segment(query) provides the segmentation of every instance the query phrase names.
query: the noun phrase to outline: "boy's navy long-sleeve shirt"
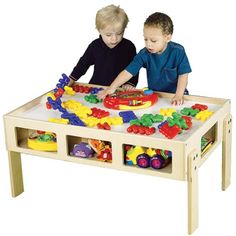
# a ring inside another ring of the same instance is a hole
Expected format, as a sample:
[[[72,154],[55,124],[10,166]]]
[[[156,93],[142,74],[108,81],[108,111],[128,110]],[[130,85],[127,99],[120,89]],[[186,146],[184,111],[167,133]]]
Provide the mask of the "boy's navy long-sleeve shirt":
[[[114,80],[120,72],[126,68],[133,59],[136,54],[136,48],[132,42],[124,38],[122,40],[117,46],[111,49],[105,44],[100,36],[99,38],[95,40],[89,45],[84,54],[79,60],[77,64],[74,68],[70,76],[74,80],[78,80],[81,76],[85,74],[91,65],[94,65],[94,71],[92,77],[89,82],[91,84],[96,84],[105,86],[109,86]],[[132,85],[136,86],[138,82],[138,75],[136,75],[127,82]]]

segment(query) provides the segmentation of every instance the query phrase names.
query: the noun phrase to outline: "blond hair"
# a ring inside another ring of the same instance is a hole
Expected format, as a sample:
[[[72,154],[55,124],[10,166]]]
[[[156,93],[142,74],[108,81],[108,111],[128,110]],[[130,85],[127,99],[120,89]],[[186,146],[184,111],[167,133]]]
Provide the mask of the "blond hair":
[[[113,5],[109,5],[97,11],[96,18],[96,29],[99,30],[104,29],[107,25],[111,24],[115,24],[119,23],[122,25],[123,29],[125,29],[127,25],[129,20],[127,15],[123,9],[118,6]]]

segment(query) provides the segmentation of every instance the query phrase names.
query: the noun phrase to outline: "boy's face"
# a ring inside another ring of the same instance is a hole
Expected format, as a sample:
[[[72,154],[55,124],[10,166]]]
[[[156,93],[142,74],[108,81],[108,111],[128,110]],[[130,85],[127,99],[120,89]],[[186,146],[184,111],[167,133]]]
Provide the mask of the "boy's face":
[[[145,46],[150,53],[155,53],[159,54],[163,53],[166,48],[168,43],[171,39],[171,36],[173,35],[167,35],[163,34],[162,30],[159,28],[152,26],[144,26],[144,36]]]
[[[106,45],[110,48],[114,48],[115,47],[120,43],[123,38],[124,30],[122,25],[120,24],[110,24],[112,25],[107,25],[107,26],[100,30],[99,31],[100,35],[101,34],[102,39]]]

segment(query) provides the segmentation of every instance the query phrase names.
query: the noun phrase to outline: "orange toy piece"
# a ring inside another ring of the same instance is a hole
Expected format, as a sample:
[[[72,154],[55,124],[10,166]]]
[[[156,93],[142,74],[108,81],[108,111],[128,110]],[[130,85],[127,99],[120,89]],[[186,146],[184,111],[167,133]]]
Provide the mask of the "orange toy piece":
[[[101,160],[99,161],[112,162],[112,151],[110,145],[107,145],[104,141],[93,139],[89,139],[88,142],[89,144],[92,148],[97,154],[97,159]]]
[[[88,142],[89,144],[96,153],[100,153],[105,147],[105,142],[104,142],[100,140],[93,139],[89,139]]]

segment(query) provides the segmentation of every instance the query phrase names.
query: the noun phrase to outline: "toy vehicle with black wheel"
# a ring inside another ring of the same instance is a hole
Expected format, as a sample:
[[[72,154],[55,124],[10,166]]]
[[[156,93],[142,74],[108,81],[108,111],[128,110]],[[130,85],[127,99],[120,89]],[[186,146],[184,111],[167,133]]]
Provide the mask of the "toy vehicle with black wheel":
[[[137,157],[137,165],[142,168],[148,168],[150,165],[150,159],[149,155],[145,154],[147,153],[141,153],[143,154],[139,154]]]

